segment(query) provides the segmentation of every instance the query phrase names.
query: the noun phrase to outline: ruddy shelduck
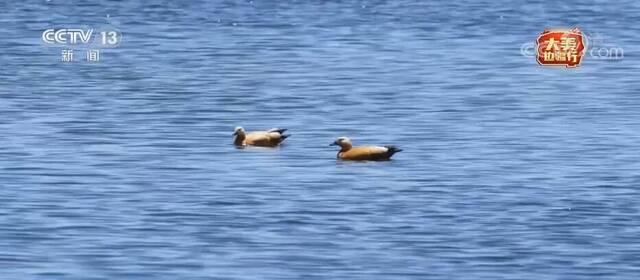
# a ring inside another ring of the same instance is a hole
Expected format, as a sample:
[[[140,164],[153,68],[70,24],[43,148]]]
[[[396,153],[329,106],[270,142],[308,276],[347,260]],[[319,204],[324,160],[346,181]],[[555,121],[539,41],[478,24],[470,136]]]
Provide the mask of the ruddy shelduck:
[[[234,145],[239,147],[243,147],[249,145],[253,146],[272,147],[278,146],[283,141],[291,135],[282,134],[288,129],[273,128],[267,131],[261,131],[247,132],[241,127],[236,127],[233,135],[235,136],[234,141]]]
[[[394,146],[365,146],[353,147],[352,143],[350,139],[346,137],[339,137],[336,141],[329,145],[332,146],[336,145],[341,147],[341,150],[338,152],[337,157],[338,159],[347,160],[360,160],[358,161],[371,160],[378,161],[389,160],[396,153],[402,151],[402,150]]]

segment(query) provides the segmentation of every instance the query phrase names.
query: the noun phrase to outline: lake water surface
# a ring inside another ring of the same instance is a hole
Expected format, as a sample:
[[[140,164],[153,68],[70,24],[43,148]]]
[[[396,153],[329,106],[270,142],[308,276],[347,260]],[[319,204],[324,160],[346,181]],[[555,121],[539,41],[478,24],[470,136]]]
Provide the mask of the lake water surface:
[[[637,279],[640,274],[640,33],[640,5],[638,1],[481,1],[467,2],[375,1],[111,1],[0,1],[0,274],[2,279]],[[520,55],[521,45],[533,42],[545,27],[575,27],[605,37],[607,43],[624,48],[624,59],[615,61],[586,58],[578,69],[540,67],[533,58]],[[119,48],[102,50],[99,63],[61,63],[59,49],[42,45],[42,30],[65,27],[114,27],[125,35]],[[339,136],[350,136],[356,144],[395,144],[405,150],[388,162],[336,162],[336,148],[327,146]],[[293,135],[278,149],[234,149],[231,134],[239,124],[249,130],[285,127]]]

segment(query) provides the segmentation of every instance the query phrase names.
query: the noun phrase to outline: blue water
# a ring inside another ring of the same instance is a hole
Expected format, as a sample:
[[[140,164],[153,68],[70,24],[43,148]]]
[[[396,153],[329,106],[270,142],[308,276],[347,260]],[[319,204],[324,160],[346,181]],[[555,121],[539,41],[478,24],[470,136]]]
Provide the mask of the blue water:
[[[98,1],[0,1],[0,279],[637,279],[640,275],[640,35],[640,5],[638,1],[487,1],[461,2],[382,1]],[[533,57],[520,55],[521,45],[532,42],[545,27],[574,27],[603,36],[608,43],[624,48],[624,60],[585,59],[578,69],[540,67]],[[60,62],[60,49],[44,46],[39,36],[51,27],[115,27],[125,35],[119,48],[102,50],[100,62]],[[350,136],[356,144],[395,144],[405,150],[388,162],[345,163],[335,161],[336,148],[327,146],[339,136]],[[292,135],[280,149],[234,149],[231,134],[239,124],[249,130],[286,127]]]

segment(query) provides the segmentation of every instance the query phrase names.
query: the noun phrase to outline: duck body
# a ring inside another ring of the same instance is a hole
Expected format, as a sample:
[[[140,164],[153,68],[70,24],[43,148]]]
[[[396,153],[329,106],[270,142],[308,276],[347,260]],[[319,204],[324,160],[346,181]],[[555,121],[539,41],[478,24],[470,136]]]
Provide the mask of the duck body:
[[[234,135],[235,137],[234,141],[234,145],[241,147],[249,145],[250,146],[273,147],[280,145],[289,135],[285,135],[284,132],[288,129],[282,129],[276,128],[265,131],[246,132],[241,126],[235,129]]]
[[[381,161],[390,160],[393,155],[398,152],[403,151],[395,146],[365,146],[353,147],[351,142],[349,138],[343,137],[339,137],[332,145],[337,145],[341,147],[341,149],[338,153],[336,158],[343,160],[368,161]]]

